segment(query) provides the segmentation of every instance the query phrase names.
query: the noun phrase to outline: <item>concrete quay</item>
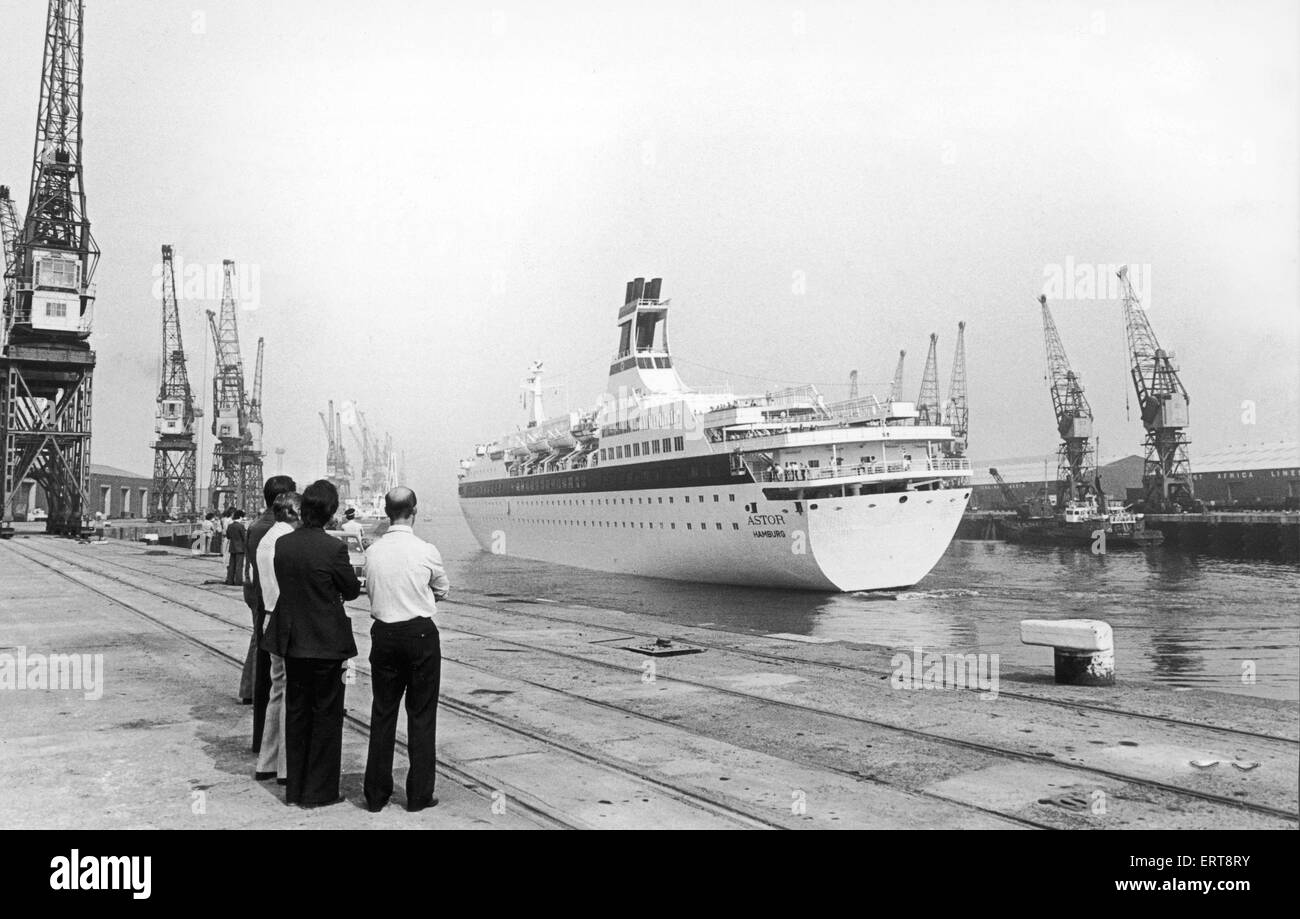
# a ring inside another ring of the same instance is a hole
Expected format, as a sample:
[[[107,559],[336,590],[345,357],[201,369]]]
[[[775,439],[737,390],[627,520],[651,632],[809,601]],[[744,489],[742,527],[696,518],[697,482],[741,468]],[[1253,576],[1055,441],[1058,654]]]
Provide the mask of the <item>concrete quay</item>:
[[[439,729],[439,807],[414,815],[400,807],[405,761],[399,747],[393,806],[373,816],[360,805],[369,705],[367,598],[348,604],[361,654],[354,661],[342,755],[346,804],[314,811],[285,807],[282,787],[252,780],[251,711],[234,698],[251,623],[238,589],[221,585],[220,559],[124,541],[85,543],[22,533],[0,544],[0,788],[0,826],[71,828],[604,828],[1296,828],[1300,823],[1300,705],[1205,691],[1180,692],[1124,680],[1105,688],[1055,686],[1049,652],[1038,669],[1001,673],[994,692],[952,687],[902,677],[893,648],[676,626],[648,616],[529,597],[476,594],[465,584],[440,609],[444,664]]]

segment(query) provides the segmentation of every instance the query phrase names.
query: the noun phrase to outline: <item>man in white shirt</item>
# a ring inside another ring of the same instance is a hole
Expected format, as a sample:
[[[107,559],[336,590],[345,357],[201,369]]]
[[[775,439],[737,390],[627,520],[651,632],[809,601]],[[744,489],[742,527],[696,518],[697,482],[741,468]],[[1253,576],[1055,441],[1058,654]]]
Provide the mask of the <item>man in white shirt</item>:
[[[412,489],[399,486],[385,495],[385,510],[391,524],[385,533],[366,550],[366,582],[374,621],[371,633],[372,704],[370,741],[363,789],[368,809],[375,813],[385,806],[393,791],[392,767],[398,709],[405,693],[407,717],[407,741],[410,766],[406,782],[407,810],[413,812],[437,805],[438,798],[434,796],[436,720],[441,666],[440,637],[433,619],[437,600],[445,599],[450,586],[439,553],[433,545],[418,538],[413,531],[417,499]]]
[[[341,528],[344,534],[358,537],[358,539],[362,538],[364,534],[364,529],[360,521],[356,519],[356,512],[354,508],[348,508],[345,512],[344,517],[344,521]]]
[[[284,657],[271,652],[270,690],[255,777],[258,781],[277,778],[282,785],[287,781],[287,749],[285,741],[285,704],[286,670]],[[275,608],[281,594],[274,567],[275,545],[280,537],[297,529],[301,524],[301,496],[292,490],[278,495],[274,498],[271,509],[276,521],[258,542],[256,552],[257,577],[264,611],[269,615]]]

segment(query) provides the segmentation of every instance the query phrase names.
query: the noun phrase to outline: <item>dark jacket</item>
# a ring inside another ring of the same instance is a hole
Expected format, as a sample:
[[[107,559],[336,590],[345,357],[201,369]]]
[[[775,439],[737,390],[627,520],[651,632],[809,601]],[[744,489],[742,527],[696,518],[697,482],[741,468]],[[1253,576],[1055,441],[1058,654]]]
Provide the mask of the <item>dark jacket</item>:
[[[226,537],[229,543],[230,552],[232,555],[245,553],[247,531],[243,523],[237,520],[232,520],[228,525],[225,532]]]
[[[351,565],[346,545],[320,528],[304,527],[281,537],[276,543],[274,565],[280,595],[277,606],[268,619],[262,644],[264,650],[286,657],[341,660],[356,656],[357,648],[343,602],[359,597],[361,587]]]
[[[247,605],[255,612],[262,613],[261,594],[255,558],[258,545],[263,537],[276,522],[272,511],[269,509],[249,526],[246,541],[246,556],[244,582],[244,598]]]

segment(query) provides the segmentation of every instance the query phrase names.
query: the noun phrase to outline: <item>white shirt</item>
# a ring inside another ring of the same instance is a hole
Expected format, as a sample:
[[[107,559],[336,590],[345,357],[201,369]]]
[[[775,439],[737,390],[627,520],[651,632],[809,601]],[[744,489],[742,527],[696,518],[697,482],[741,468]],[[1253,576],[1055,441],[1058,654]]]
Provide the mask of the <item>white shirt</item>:
[[[277,521],[263,536],[258,544],[256,552],[256,561],[259,584],[264,608],[269,612],[274,611],[280,592],[274,568],[274,547],[279,538],[288,533],[293,532],[294,528],[287,522]]]
[[[436,599],[445,599],[449,586],[440,555],[433,545],[415,536],[410,525],[396,524],[366,550],[366,587],[371,603],[372,617],[383,622],[396,623],[419,617],[432,617],[436,610]]]
[[[364,528],[359,521],[353,519],[344,522],[341,528],[342,532],[360,537],[364,537]]]

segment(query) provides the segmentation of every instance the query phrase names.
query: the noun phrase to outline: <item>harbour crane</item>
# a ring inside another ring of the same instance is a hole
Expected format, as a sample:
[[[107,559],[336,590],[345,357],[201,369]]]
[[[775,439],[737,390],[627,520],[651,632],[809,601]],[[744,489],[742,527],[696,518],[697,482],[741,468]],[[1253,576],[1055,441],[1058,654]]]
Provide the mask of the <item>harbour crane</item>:
[[[1056,507],[1061,508],[1071,501],[1080,502],[1097,498],[1097,473],[1095,451],[1093,445],[1093,415],[1080,379],[1071,367],[1045,296],[1040,296],[1048,378],[1052,403],[1061,442],[1058,448]]]
[[[209,485],[210,499],[213,507],[238,506],[247,494],[241,461],[248,429],[248,403],[245,393],[244,370],[239,341],[235,292],[235,262],[223,259],[223,289],[220,318],[211,310],[207,311],[216,357],[213,380],[213,409],[212,432],[214,436],[213,462]]]
[[[173,247],[162,245],[162,349],[160,357],[160,380],[155,421],[154,463],[152,485],[147,513],[149,521],[176,519],[191,521],[197,519],[195,419],[196,411],[189,381],[183,344],[173,265]]]
[[[990,468],[989,473],[993,478],[1009,509],[1015,510],[1018,516],[1025,518],[1030,516],[1028,506],[1017,499],[1014,493],[1005,481],[996,468]]]
[[[0,185],[0,249],[3,253],[3,297],[0,301],[4,306],[3,321],[0,325],[0,349],[7,339],[10,322],[9,309],[12,301],[14,280],[17,268],[17,248],[20,231],[20,226],[11,194],[8,186]]]
[[[263,474],[263,433],[262,390],[264,351],[264,338],[258,338],[253,385],[249,395],[246,416],[246,426],[242,436],[242,447],[240,453],[240,463],[242,490],[238,506],[246,510],[260,507],[265,500],[262,496]]]
[[[1145,311],[1129,279],[1126,264],[1116,272],[1121,284],[1127,343],[1130,354],[1130,372],[1146,434],[1143,475],[1144,510],[1159,513],[1193,509],[1196,504],[1187,447],[1189,443],[1185,430],[1189,423],[1189,396],[1180,378],[1173,354],[1162,349],[1149,322]]]
[[[916,406],[918,414],[916,420],[916,425],[938,425],[942,422],[939,400],[937,356],[937,333],[931,333],[929,341],[929,347],[921,387]]]
[[[319,412],[327,436],[326,479],[334,484],[339,494],[340,505],[345,504],[350,498],[350,475],[345,450],[342,443],[342,427],[340,415],[335,412],[334,402],[330,399],[328,415]]]
[[[0,535],[8,535],[26,479],[34,480],[44,491],[48,510],[46,532],[78,535],[89,508],[89,475],[91,440],[91,394],[95,355],[90,346],[95,294],[94,276],[100,253],[92,235],[86,209],[82,130],[83,0],[49,0],[28,204],[21,230],[13,241],[3,310],[5,333],[0,345],[0,492]],[[5,234],[13,234],[15,215]]]
[[[900,350],[899,357],[890,387],[887,402],[892,403],[898,401],[902,394],[902,388],[906,350]]]
[[[850,372],[849,393],[847,398],[851,401],[859,398],[858,375],[858,371],[855,369]]]
[[[968,438],[968,418],[967,385],[964,340],[965,321],[960,321],[958,325],[958,334],[950,380],[948,398],[944,413],[943,424],[950,428],[954,439],[950,453],[955,456],[964,456]]]

